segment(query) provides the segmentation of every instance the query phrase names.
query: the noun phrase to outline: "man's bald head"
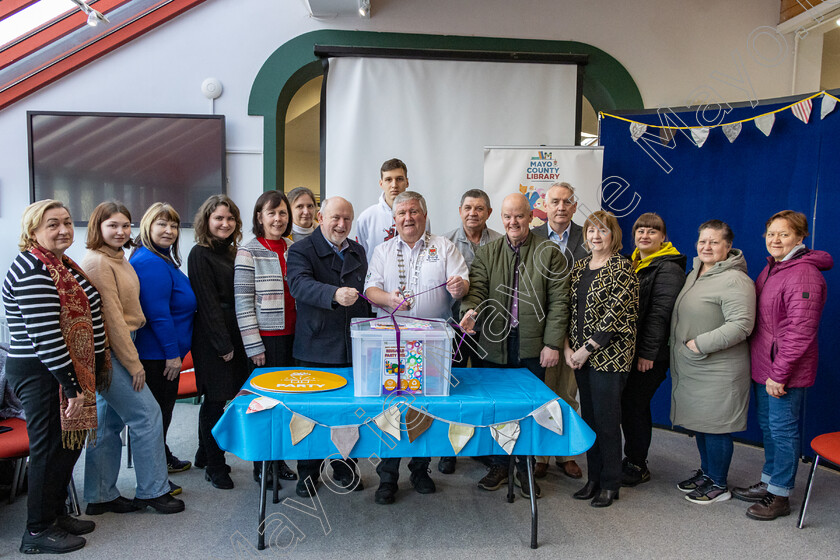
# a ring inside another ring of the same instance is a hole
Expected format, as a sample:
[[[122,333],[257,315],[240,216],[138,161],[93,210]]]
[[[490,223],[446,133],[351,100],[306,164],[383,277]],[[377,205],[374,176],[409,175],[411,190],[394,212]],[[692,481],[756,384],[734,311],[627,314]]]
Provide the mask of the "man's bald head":
[[[502,206],[502,219],[505,231],[511,243],[517,245],[525,241],[529,233],[529,228],[532,217],[532,211],[528,200],[522,193],[514,193],[505,197]]]

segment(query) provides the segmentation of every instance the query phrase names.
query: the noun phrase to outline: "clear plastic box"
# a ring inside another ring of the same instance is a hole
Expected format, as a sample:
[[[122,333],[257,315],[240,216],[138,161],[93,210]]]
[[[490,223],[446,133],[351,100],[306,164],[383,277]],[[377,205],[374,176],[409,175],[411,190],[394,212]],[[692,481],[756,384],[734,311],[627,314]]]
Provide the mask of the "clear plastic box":
[[[402,365],[400,376],[403,392],[433,396],[449,396],[454,332],[452,327],[445,323],[402,318],[398,319],[401,349],[399,353]],[[396,391],[397,350],[396,345],[396,333],[391,319],[387,317],[372,321],[356,320],[351,325],[353,357],[354,395],[358,397],[387,395]]]

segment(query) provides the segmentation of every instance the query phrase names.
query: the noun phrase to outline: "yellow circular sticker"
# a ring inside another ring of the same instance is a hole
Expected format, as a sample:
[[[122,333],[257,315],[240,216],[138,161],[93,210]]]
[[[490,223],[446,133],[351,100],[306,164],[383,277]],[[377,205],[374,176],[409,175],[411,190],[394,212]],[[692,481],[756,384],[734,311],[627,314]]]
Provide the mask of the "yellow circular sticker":
[[[251,380],[251,385],[258,389],[274,392],[289,393],[305,393],[329,391],[341,388],[347,384],[347,380],[342,376],[325,371],[304,369],[287,369],[260,374]]]

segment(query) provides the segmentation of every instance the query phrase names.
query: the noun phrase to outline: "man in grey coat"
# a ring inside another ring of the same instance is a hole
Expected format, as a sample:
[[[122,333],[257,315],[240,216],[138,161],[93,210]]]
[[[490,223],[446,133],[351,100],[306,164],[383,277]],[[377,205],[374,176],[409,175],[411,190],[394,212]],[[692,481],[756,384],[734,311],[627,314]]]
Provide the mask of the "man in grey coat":
[[[583,232],[581,227],[571,221],[577,209],[577,200],[574,189],[568,182],[557,182],[551,186],[545,196],[546,223],[533,229],[534,233],[556,243],[563,251],[569,264],[569,273],[575,261],[585,258],[589,253],[583,245]],[[545,384],[576,410],[580,410],[577,400],[578,390],[574,372],[562,359],[559,364],[547,370]],[[556,457],[557,465],[564,474],[575,479],[582,477],[582,472],[574,457]],[[538,457],[534,475],[539,479],[546,476],[549,457]]]

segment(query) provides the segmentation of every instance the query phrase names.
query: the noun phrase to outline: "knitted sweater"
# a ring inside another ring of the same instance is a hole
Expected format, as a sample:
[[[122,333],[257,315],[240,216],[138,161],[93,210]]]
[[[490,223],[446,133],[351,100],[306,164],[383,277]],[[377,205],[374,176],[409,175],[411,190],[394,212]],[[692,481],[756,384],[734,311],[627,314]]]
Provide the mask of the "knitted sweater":
[[[266,351],[259,331],[283,331],[286,327],[284,276],[280,261],[276,253],[266,248],[255,238],[239,248],[235,259],[234,274],[234,297],[236,316],[246,353],[249,358]],[[289,239],[283,239],[288,248],[292,243]]]
[[[102,306],[110,347],[121,364],[133,375],[143,370],[131,333],[141,328],[146,322],[140,302],[140,282],[133,268],[125,258],[123,249],[116,250],[104,245],[96,250],[88,250],[81,263],[82,268],[96,287],[102,299]]]

